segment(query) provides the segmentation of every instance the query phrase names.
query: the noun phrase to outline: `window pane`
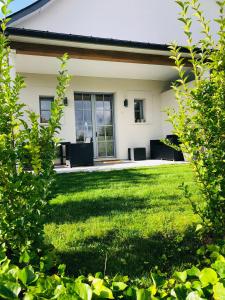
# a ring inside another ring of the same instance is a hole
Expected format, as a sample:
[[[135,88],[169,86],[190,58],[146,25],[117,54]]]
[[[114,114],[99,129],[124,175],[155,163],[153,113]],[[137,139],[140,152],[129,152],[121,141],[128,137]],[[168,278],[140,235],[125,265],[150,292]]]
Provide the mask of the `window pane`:
[[[91,138],[93,138],[93,130],[92,126],[88,126],[88,129],[86,133],[86,137]]]
[[[76,101],[80,100],[81,102],[82,98],[82,94],[76,93],[75,95],[75,99]]]
[[[104,115],[103,111],[96,111],[96,123],[99,125],[103,125],[104,123]]]
[[[44,99],[46,100],[40,99],[40,102],[41,110],[51,110],[51,108],[52,100],[50,100]]]
[[[109,140],[113,140],[113,126],[107,126],[106,129],[106,139]]]
[[[91,110],[91,101],[83,101],[83,108],[86,110]]]
[[[105,127],[101,126],[103,127],[98,127],[97,130],[98,140],[100,141],[104,141],[105,139]]]
[[[111,111],[105,111],[104,114],[104,124],[107,125],[111,125],[112,123],[112,115]]]
[[[104,108],[104,102],[100,100],[97,100],[96,103],[96,110],[103,110]]]
[[[112,142],[107,142],[107,156],[114,156],[114,143]]]
[[[111,95],[104,95],[104,101],[112,101],[113,96]]]
[[[49,120],[51,116],[51,112],[49,111],[41,111],[41,117],[40,115],[41,123],[48,123]]]
[[[83,108],[83,101],[79,100],[75,101],[75,109],[78,110],[82,110]]]
[[[84,142],[84,131],[81,125],[81,128],[80,126],[76,126],[76,138],[77,142]]]
[[[136,100],[134,101],[135,109],[136,110],[140,110],[141,108],[141,101],[140,100]]]
[[[106,151],[106,143],[104,142],[99,142],[98,145],[98,152],[99,156],[104,157],[106,157],[107,156]]]
[[[84,94],[83,96],[83,100],[86,101],[91,101],[91,94]]]
[[[112,110],[112,104],[111,100],[105,100],[104,103],[104,110]]]
[[[84,110],[84,121],[90,123],[92,122],[92,116],[91,111],[87,110],[88,111]]]
[[[83,120],[83,111],[81,110],[76,110],[75,114],[76,122],[77,123],[81,123]]]
[[[141,111],[135,111],[135,122],[136,122],[141,119],[140,112]]]
[[[103,95],[96,95],[96,101],[103,101],[104,98]]]
[[[143,100],[134,100],[134,106],[135,122],[136,122],[140,121],[144,119],[144,107]]]

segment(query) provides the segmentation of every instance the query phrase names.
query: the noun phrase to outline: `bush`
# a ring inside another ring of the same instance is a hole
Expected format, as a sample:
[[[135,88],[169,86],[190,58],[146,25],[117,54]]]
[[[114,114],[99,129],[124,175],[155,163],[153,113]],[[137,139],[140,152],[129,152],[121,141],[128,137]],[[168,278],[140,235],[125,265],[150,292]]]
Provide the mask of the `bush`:
[[[13,265],[5,254],[4,244],[1,248],[0,255],[0,295],[1,299],[22,299],[26,300],[47,299],[71,300],[112,299],[142,300],[159,299],[178,299],[197,300],[210,299],[221,300],[225,299],[225,243],[220,246],[212,245],[200,248],[197,253],[200,259],[199,265],[180,272],[176,271],[171,278],[167,278],[159,272],[151,273],[149,278],[131,280],[126,276],[116,275],[113,279],[98,273],[94,276],[90,275],[88,277],[82,276],[75,278],[65,276],[65,265],[59,265],[57,274],[48,276],[41,271],[35,272],[32,266],[28,265],[23,268]]]
[[[43,247],[44,229],[44,222],[48,209],[48,202],[50,190],[54,178],[53,163],[55,155],[55,150],[58,140],[56,136],[60,129],[60,122],[63,112],[63,101],[70,78],[67,73],[66,67],[67,55],[61,58],[61,66],[58,78],[58,84],[55,99],[52,105],[51,113],[51,117],[47,126],[39,126],[39,116],[31,111],[27,111],[25,106],[20,99],[20,95],[21,89],[25,87],[23,78],[18,73],[14,79],[11,75],[11,69],[9,57],[10,53],[10,49],[5,32],[8,20],[6,18],[1,21],[0,46],[0,72],[1,76],[0,93],[0,242],[6,244],[8,256],[18,262],[27,262],[27,257],[33,258],[38,257]],[[9,12],[7,7],[11,0],[2,0],[2,13],[5,17]],[[28,165],[32,171],[27,171]]]
[[[202,219],[207,230],[215,235],[219,235],[224,236],[225,232],[225,151],[225,85],[225,14],[224,10],[225,4],[224,0],[217,1],[220,18],[214,21],[218,23],[218,40],[214,40],[210,30],[209,21],[204,17],[199,0],[191,0],[185,1],[175,0],[181,8],[180,19],[184,26],[184,31],[187,38],[188,46],[186,47],[190,55],[188,60],[192,67],[192,74],[194,78],[193,84],[188,84],[189,76],[185,71],[185,62],[180,48],[175,44],[171,46],[172,58],[175,62],[179,74],[179,78],[173,86],[175,92],[178,105],[178,111],[169,110],[169,118],[174,128],[174,133],[179,136],[182,151],[187,154],[191,162],[201,189],[202,195],[201,203],[197,206],[193,203],[194,212],[199,214]],[[193,40],[193,34],[192,25],[194,18],[196,18],[202,30],[202,39],[196,43]],[[191,199],[190,194],[186,192],[186,196]]]

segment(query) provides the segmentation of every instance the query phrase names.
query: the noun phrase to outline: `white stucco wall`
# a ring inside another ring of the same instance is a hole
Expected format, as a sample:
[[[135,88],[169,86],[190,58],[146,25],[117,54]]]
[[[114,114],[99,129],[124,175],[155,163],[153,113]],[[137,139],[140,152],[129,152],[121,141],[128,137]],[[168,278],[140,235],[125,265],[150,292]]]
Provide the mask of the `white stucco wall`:
[[[166,82],[141,80],[110,79],[87,77],[74,77],[67,94],[69,100],[69,104],[65,109],[65,113],[62,122],[62,130],[60,135],[63,141],[76,142],[75,129],[74,96],[74,91],[85,92],[93,92],[114,93],[115,117],[115,129],[116,151],[116,157],[120,159],[127,159],[127,152],[129,147],[146,147],[148,156],[150,151],[149,146],[150,139],[162,138],[161,118],[161,107],[160,94]],[[21,99],[33,110],[39,114],[39,96],[54,96],[56,84],[56,77],[53,75],[47,75],[29,74],[22,74],[28,87],[21,92]],[[134,98],[144,99],[145,113],[146,123],[134,123]],[[128,98],[129,104],[128,108],[124,107],[124,100]]]
[[[172,108],[177,109],[178,107],[178,105],[176,101],[174,92],[171,88],[171,90],[165,92],[161,94],[161,106],[160,111],[161,109],[161,125],[163,137],[164,137],[169,134],[172,134],[173,132],[173,128],[172,124],[168,121],[168,117],[166,111],[167,108]]]
[[[36,13],[17,23],[11,25],[24,28],[81,35],[128,40],[155,43],[168,44],[175,40],[181,45],[186,44],[186,39],[181,28],[181,23],[177,21],[179,9],[174,0],[115,0],[111,1],[101,0],[53,0],[47,6],[42,8]],[[211,20],[218,16],[218,8],[216,4],[216,0],[201,0],[203,9]],[[201,30],[200,26],[194,22],[193,30],[194,36],[199,39]],[[216,30],[216,23],[212,26],[214,33]]]

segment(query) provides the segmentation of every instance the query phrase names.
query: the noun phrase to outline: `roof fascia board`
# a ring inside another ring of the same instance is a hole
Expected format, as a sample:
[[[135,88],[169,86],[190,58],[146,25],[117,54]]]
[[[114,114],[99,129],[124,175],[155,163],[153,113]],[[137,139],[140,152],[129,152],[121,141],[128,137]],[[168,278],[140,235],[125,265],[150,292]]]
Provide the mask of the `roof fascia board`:
[[[122,47],[140,49],[152,50],[163,51],[170,51],[169,46],[165,44],[148,43],[132,41],[112,39],[106,38],[100,38],[96,37],[68,34],[58,33],[46,31],[33,30],[29,29],[24,29],[12,27],[8,27],[6,32],[8,35],[28,37],[45,39],[62,41],[75,42],[86,44],[102,45]],[[181,51],[184,53],[189,53],[188,49],[185,47],[181,47]]]

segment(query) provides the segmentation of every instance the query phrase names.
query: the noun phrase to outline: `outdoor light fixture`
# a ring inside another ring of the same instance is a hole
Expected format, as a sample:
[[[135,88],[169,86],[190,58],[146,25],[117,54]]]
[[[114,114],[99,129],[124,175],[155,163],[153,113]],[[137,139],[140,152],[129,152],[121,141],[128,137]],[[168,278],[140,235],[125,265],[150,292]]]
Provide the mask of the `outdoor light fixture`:
[[[128,107],[128,99],[125,99],[124,102],[124,107]]]
[[[64,98],[63,102],[64,104],[64,106],[68,106],[68,98],[66,98],[68,97]]]

